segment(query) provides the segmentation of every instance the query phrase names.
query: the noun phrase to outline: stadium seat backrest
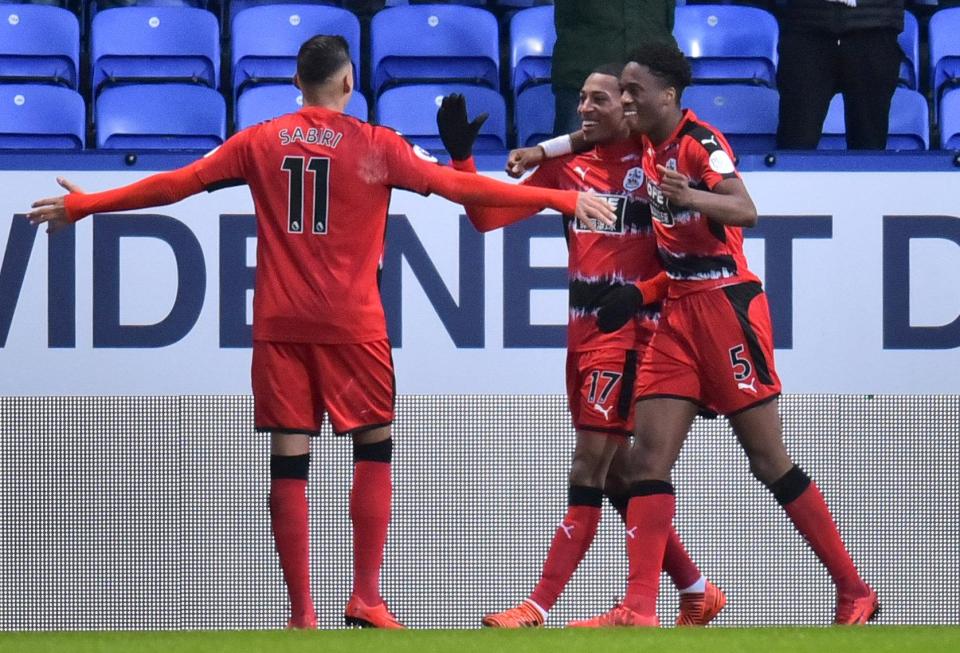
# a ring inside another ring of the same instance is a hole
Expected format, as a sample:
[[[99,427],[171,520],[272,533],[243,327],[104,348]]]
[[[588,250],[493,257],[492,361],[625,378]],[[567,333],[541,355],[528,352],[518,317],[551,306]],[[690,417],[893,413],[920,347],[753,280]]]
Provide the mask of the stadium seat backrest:
[[[213,89],[191,84],[132,84],[105,88],[96,100],[97,147],[108,149],[211,149],[223,142],[226,132],[226,106],[223,96]]]
[[[436,112],[444,95],[458,93],[465,95],[470,119],[483,112],[488,112],[489,117],[482,127],[474,146],[474,152],[506,149],[506,111],[504,99],[499,93],[484,87],[459,84],[426,84],[394,87],[383,92],[377,102],[377,122],[395,129],[413,142],[429,150],[442,151],[443,145],[439,138],[436,120]]]
[[[483,6],[487,4],[487,0],[449,0],[448,4],[471,6]],[[387,7],[405,6],[410,5],[409,0],[386,0],[384,6]]]
[[[239,130],[284,114],[297,111],[304,105],[301,91],[291,84],[274,84],[253,87],[239,96],[236,107],[236,128]],[[368,107],[365,96],[355,90],[344,112],[366,122],[368,116]]]
[[[0,81],[33,81],[62,84],[77,89],[78,78],[80,43],[79,22],[74,14],[62,8],[34,5],[0,5]]]
[[[779,106],[779,94],[774,90],[766,87],[742,84],[712,85],[695,85],[684,89],[681,102],[683,106],[692,109],[700,119],[714,126],[726,136],[735,153],[751,151],[768,151],[775,148]]]
[[[64,87],[41,84],[0,84],[0,148],[82,149],[84,145],[85,123],[85,104],[83,99],[76,91]]]
[[[694,81],[746,81],[775,86],[779,30],[776,19],[768,12],[759,8],[730,5],[688,5],[676,7],[674,34],[678,44],[691,62]]]
[[[229,1],[229,13],[231,20],[240,12],[249,8],[261,6],[289,4],[306,4],[315,5],[338,6],[340,3],[336,0],[237,0],[221,0],[221,3]]]
[[[552,5],[554,4],[553,0],[492,0],[492,4],[502,7],[523,9],[538,6]]]
[[[142,7],[181,7],[206,8],[208,4],[207,0],[123,0],[118,2],[90,0],[89,5],[89,14],[93,15],[102,10],[113,8],[124,8],[133,6]]]
[[[371,66],[373,73],[372,89],[376,95],[387,85],[402,83],[449,82],[455,80],[473,84],[482,84],[495,89],[499,88],[499,46],[497,21],[491,13],[479,8],[430,4],[395,7],[379,11],[371,20]]]
[[[534,145],[553,136],[553,132],[555,117],[555,101],[551,84],[540,84],[529,88],[521,93],[517,98],[515,108],[515,121],[517,132],[517,147],[523,147]]]
[[[543,6],[523,10],[516,13],[510,21],[510,41],[511,87],[516,95],[527,86],[549,81],[551,76],[551,59],[556,38],[553,6]]]
[[[233,84],[235,96],[249,86],[261,83],[275,84],[292,80],[296,69],[296,59],[300,46],[308,39],[318,34],[330,34],[341,35],[347,40],[355,72],[355,81],[359,79],[360,45],[360,22],[354,14],[344,9],[320,5],[294,4],[252,7],[235,14],[232,21],[232,50]]]
[[[949,89],[943,95],[940,103],[939,114],[940,145],[944,149],[960,150],[960,89]]]
[[[140,80],[188,80],[217,88],[220,81],[220,50],[219,27],[216,17],[208,11],[190,7],[129,7],[102,10],[94,16],[91,29],[91,54],[92,82],[95,92],[106,82],[126,82]]]
[[[824,150],[831,150],[846,149],[844,107],[844,103],[842,95],[838,93],[833,96],[829,105],[827,114],[825,118],[820,141],[817,149]]]
[[[929,107],[925,98],[921,93],[910,89],[902,88],[896,88],[891,103],[889,122],[889,132],[886,150],[924,150],[929,149]]]
[[[910,89],[917,90],[919,77],[919,28],[917,20],[911,12],[904,11],[904,29],[898,36],[898,43],[903,53],[899,74],[899,84]]]
[[[928,105],[923,95],[918,92],[903,88],[896,88],[891,102],[888,139],[885,150],[926,150],[929,145],[929,122]],[[818,149],[825,150],[846,149],[846,132],[843,97],[837,93],[831,100]]]
[[[944,85],[952,86],[960,83],[960,7],[938,10],[931,18],[929,24],[929,50],[931,87],[936,98],[941,92]]]

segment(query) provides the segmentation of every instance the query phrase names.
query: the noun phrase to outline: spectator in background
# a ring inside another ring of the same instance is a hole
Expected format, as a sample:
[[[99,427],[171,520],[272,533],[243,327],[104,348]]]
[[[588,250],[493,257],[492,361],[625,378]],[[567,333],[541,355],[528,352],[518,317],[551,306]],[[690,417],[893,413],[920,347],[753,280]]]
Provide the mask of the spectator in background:
[[[641,44],[658,41],[675,44],[672,32],[674,24],[675,0],[558,0],[554,3],[556,36],[552,64],[552,85],[556,100],[554,132],[560,134],[575,132],[581,127],[577,110],[582,82],[602,63],[626,61],[628,53]]]
[[[903,28],[904,0],[787,0],[780,21],[778,82],[780,101],[777,147],[781,149],[813,149],[817,147],[832,96],[839,91],[844,97],[847,145],[849,149],[885,149],[887,140],[890,104],[897,82],[902,52],[896,39]]]

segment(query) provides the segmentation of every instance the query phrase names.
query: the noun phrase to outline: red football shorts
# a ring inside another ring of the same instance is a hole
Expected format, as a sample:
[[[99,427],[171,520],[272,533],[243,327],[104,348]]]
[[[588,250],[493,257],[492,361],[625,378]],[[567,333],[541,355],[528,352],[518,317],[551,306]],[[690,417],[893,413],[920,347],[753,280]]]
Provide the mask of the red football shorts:
[[[390,342],[385,339],[378,341],[348,344],[321,344],[265,341],[253,341],[252,382],[254,398],[254,422],[256,429],[262,431],[317,434],[323,422],[324,413],[328,414],[334,431],[338,435],[358,432],[391,424],[394,416],[395,383]]]
[[[645,353],[637,381],[636,398],[670,397],[688,399],[713,412],[729,416],[765,402],[781,394],[781,384],[774,367],[772,328],[766,296],[758,283],[744,283],[717,289],[694,293],[666,302],[655,334]]]
[[[601,349],[581,352],[568,352],[566,370],[568,403],[575,429],[613,433],[629,437],[633,430],[633,396],[639,362],[642,357],[637,351],[617,349]]]

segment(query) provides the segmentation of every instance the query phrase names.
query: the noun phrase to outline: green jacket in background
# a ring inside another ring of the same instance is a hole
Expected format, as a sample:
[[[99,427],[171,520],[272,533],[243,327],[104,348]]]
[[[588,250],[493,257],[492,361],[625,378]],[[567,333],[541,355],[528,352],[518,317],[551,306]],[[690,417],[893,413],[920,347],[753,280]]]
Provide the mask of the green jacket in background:
[[[675,43],[672,34],[674,22],[675,0],[556,0],[554,6],[557,38],[552,58],[552,82],[554,87],[579,90],[585,78],[600,64],[625,62],[630,51],[644,42],[655,41],[667,41]]]

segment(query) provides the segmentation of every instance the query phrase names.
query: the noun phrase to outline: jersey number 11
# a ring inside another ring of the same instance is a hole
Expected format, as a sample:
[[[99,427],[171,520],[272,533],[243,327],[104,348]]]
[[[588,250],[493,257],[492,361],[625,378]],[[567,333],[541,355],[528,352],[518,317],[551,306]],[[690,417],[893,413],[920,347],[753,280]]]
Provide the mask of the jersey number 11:
[[[288,156],[283,159],[281,168],[288,173],[289,185],[288,208],[288,233],[304,233],[304,194],[306,183],[306,171],[312,172],[313,184],[313,214],[310,220],[312,234],[326,234],[328,229],[329,179],[330,159],[325,157],[312,157],[307,160],[303,157]]]

